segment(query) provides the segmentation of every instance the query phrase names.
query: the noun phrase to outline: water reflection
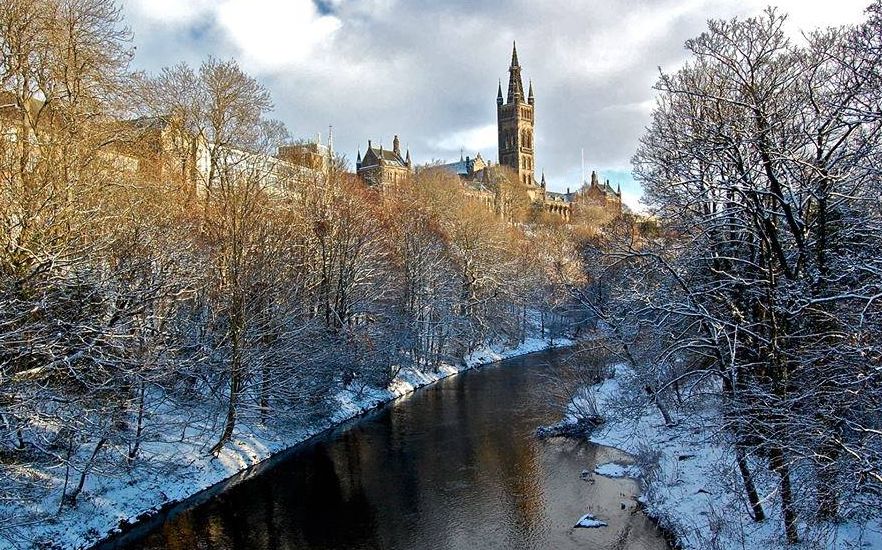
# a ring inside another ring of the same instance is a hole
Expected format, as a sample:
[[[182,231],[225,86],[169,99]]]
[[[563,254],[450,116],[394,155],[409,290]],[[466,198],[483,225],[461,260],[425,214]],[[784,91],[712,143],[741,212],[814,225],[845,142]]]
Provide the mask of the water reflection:
[[[644,515],[632,513],[634,482],[597,477],[591,482],[580,479],[581,471],[620,457],[616,450],[565,440],[539,441],[533,436],[536,426],[553,420],[556,414],[547,402],[541,387],[542,373],[556,362],[555,354],[539,354],[452,378],[346,428],[317,440],[271,470],[217,496],[202,505],[179,514],[128,548],[172,549],[409,548],[457,549],[524,548],[613,548],[666,549],[663,539]],[[576,520],[588,511],[610,523],[605,529],[573,529]]]

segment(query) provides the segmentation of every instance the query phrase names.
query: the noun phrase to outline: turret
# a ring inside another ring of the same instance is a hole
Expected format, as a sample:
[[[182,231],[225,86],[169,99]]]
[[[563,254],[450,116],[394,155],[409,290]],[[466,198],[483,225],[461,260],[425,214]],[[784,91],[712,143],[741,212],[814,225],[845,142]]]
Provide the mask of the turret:
[[[358,150],[356,162],[356,168],[357,170],[361,168],[362,160],[361,154],[360,151],[360,147]]]
[[[400,156],[400,143],[398,135],[394,135],[393,142],[393,151],[395,154]]]
[[[504,101],[502,91],[501,84],[501,80],[500,78],[498,87],[497,104],[498,106],[502,106]]]
[[[543,189],[546,188],[546,177],[545,179],[544,169],[542,172],[541,182],[541,186]]]
[[[529,86],[528,99],[528,103],[533,106],[535,101],[533,89],[532,80],[530,80]]]
[[[406,165],[409,169],[413,167],[412,166],[411,156],[408,147],[406,154],[406,162],[405,160]]]

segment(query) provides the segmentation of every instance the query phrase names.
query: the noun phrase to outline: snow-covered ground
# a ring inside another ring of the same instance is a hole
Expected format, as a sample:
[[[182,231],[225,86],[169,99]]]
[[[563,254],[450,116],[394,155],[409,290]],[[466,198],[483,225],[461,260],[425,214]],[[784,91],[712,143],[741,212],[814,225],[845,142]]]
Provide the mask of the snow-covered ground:
[[[713,416],[718,413],[711,404],[686,418],[680,418],[677,426],[666,427],[659,412],[654,409],[641,416],[624,419],[609,416],[606,423],[591,433],[590,441],[620,449],[636,457],[638,466],[611,463],[598,466],[594,473],[612,477],[623,476],[640,478],[643,486],[642,500],[649,515],[657,520],[661,526],[674,534],[684,549],[709,548],[755,550],[786,548],[780,511],[772,503],[777,502],[775,479],[762,473],[763,469],[754,467],[758,487],[769,499],[763,504],[769,517],[763,522],[755,524],[749,516],[734,458],[719,435],[712,427],[721,425]],[[801,548],[882,549],[882,528],[879,524],[861,525],[847,523],[799,526],[804,539]],[[631,374],[625,366],[616,366],[616,376],[592,388],[598,411],[603,417],[621,398],[620,381]]]
[[[58,503],[46,501],[31,509],[17,511],[35,518],[35,524],[26,529],[27,544],[42,548],[70,548],[87,547],[117,530],[121,524],[182,500],[223,481],[283,450],[291,447],[329,428],[429,384],[464,370],[504,359],[547,349],[572,345],[572,340],[557,338],[553,345],[546,339],[532,338],[515,347],[485,346],[466,357],[462,366],[442,365],[435,371],[402,370],[387,388],[342,389],[334,396],[338,405],[330,418],[307,425],[259,425],[239,422],[233,438],[215,458],[208,455],[204,447],[175,440],[145,445],[142,452],[151,454],[150,469],[135,467],[128,472],[109,477],[94,475],[90,476],[76,507],[66,509],[59,515],[52,515]],[[13,543],[0,539],[0,548]]]

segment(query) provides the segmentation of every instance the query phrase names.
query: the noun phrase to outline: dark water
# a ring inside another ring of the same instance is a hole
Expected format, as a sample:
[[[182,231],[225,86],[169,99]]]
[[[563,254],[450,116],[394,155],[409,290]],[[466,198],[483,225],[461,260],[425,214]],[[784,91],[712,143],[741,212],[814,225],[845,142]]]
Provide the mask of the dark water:
[[[660,549],[668,547],[648,518],[632,511],[637,485],[629,480],[615,480],[594,476],[594,483],[580,479],[581,471],[623,456],[613,449],[561,439],[539,441],[534,435],[537,426],[556,420],[557,414],[543,393],[543,377],[558,359],[552,352],[515,359],[450,378],[312,442],[269,470],[218,495],[195,508],[178,513],[143,538],[129,544],[126,548],[175,549],[283,549],[292,548],[537,549],[596,548]],[[572,527],[586,511],[609,522],[609,528],[577,529]]]

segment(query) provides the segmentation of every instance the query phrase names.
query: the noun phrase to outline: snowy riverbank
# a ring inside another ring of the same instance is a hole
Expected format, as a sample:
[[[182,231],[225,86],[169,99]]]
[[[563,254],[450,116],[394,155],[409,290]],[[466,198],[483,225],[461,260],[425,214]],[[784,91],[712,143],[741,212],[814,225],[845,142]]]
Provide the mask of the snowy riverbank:
[[[779,509],[770,504],[777,500],[771,497],[765,505],[769,518],[757,524],[749,516],[734,458],[720,435],[712,427],[719,426],[716,409],[711,402],[697,407],[693,414],[679,419],[677,426],[667,427],[655,408],[638,417],[614,418],[607,414],[621,398],[622,386],[620,382],[631,373],[625,366],[617,366],[615,377],[591,388],[600,415],[607,417],[607,422],[589,435],[592,442],[617,448],[635,456],[639,466],[601,465],[595,473],[616,477],[620,475],[640,478],[643,488],[641,499],[647,512],[663,528],[673,534],[684,549],[737,548],[745,550],[787,548]],[[866,525],[845,522],[840,524],[800,525],[805,541],[801,548],[882,548],[882,527],[878,523]],[[774,496],[776,488],[775,479],[761,473],[765,469],[755,468],[758,487],[764,495]]]
[[[52,515],[52,502],[44,502],[42,508],[18,511],[34,517],[34,524],[26,531],[32,547],[49,548],[77,548],[88,547],[118,530],[120,525],[194,495],[326,430],[424,386],[466,370],[508,358],[572,344],[568,339],[556,339],[553,345],[546,339],[532,338],[515,347],[486,346],[470,354],[460,366],[442,365],[434,372],[424,372],[411,369],[402,370],[387,388],[342,389],[334,396],[338,405],[330,418],[309,425],[291,426],[240,424],[232,440],[215,459],[202,448],[171,440],[150,446],[151,465],[149,469],[136,466],[127,472],[113,477],[93,476],[88,480],[82,497],[75,508],[66,508],[60,515]]]

